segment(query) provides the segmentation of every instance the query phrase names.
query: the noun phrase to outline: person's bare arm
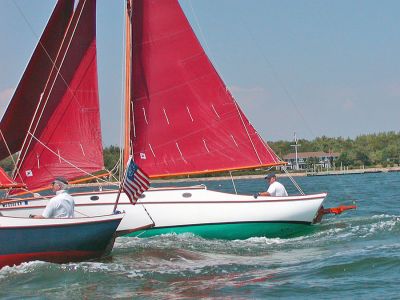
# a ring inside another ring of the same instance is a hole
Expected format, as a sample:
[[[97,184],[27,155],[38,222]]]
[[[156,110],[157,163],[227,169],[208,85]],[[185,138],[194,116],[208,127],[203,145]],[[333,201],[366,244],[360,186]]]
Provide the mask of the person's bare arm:
[[[39,219],[43,219],[45,218],[41,215],[30,215],[29,218]]]
[[[258,192],[259,196],[270,196],[270,193],[266,192],[260,192],[259,194]]]

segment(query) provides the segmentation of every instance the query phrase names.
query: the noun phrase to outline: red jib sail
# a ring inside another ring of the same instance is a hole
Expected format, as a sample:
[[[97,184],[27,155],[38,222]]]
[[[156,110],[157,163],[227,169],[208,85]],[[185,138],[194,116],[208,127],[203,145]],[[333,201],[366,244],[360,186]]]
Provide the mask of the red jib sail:
[[[132,90],[132,104],[133,108],[131,134],[134,160],[152,177],[211,172],[236,169],[253,168],[260,166],[269,166],[282,164],[278,157],[260,137],[243,113],[221,79],[199,43],[177,0],[165,0],[159,1],[144,0],[132,2],[132,57],[133,61]]]
[[[63,176],[69,180],[103,169],[102,145],[99,110],[98,87],[96,51],[96,0],[81,0],[78,5],[72,17],[62,42],[58,45],[59,49],[51,71],[45,75],[47,79],[37,111],[30,127],[28,136],[21,151],[18,172],[14,175],[18,181],[22,181],[31,189],[42,187],[50,182],[55,176]]]
[[[74,4],[74,0],[59,0],[44,31],[18,86],[2,119],[0,125],[0,129],[3,135],[0,139],[0,160],[20,150],[39,101],[50,72],[52,68],[62,40],[67,27],[70,21],[73,12]]]

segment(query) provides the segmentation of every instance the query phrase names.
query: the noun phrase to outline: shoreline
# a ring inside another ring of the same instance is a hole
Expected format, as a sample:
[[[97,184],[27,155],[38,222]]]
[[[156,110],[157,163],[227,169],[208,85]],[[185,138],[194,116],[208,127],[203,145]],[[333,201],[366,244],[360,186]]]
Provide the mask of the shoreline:
[[[400,172],[400,167],[389,167],[383,168],[366,168],[346,170],[334,170],[315,172],[298,172],[286,174],[287,173],[276,173],[276,177],[290,177],[289,176],[295,177],[318,176],[328,176],[349,175],[356,174],[379,173],[396,172]],[[221,176],[219,177],[203,177],[195,178],[173,179],[159,179],[153,180],[151,181],[157,183],[168,182],[183,182],[204,181],[227,180],[231,180],[231,176]],[[263,179],[268,172],[264,174],[248,175],[242,175],[232,176],[235,179]]]
[[[277,177],[286,177],[290,176],[295,177],[318,176],[330,176],[349,175],[360,174],[381,173],[396,172],[400,172],[400,167],[387,167],[385,168],[366,168],[346,170],[333,170],[317,172],[298,172],[286,174],[287,173],[276,173]],[[181,182],[202,182],[224,180],[231,180],[230,176],[221,176],[219,177],[204,177],[192,178],[170,179],[156,179],[150,181],[156,183]],[[89,183],[73,184],[72,187],[105,186],[114,185],[118,186],[119,182],[104,182],[100,183]],[[245,175],[240,175],[232,176],[235,179],[242,179],[246,180],[257,179],[263,179],[268,172],[265,172],[265,174]]]

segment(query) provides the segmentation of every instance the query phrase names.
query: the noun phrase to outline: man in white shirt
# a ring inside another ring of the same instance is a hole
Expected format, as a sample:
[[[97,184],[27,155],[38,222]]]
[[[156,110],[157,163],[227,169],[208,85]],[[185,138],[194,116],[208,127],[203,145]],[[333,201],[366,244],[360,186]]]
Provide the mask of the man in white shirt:
[[[273,173],[269,173],[265,178],[266,181],[268,182],[269,186],[268,190],[265,192],[258,193],[259,196],[278,196],[282,197],[284,196],[288,196],[288,194],[284,186],[276,180],[276,175]]]
[[[50,199],[49,202],[41,215],[30,215],[30,218],[74,218],[74,200],[72,196],[68,194],[66,190],[68,182],[65,178],[56,178],[52,183],[52,189],[56,194],[56,196]]]

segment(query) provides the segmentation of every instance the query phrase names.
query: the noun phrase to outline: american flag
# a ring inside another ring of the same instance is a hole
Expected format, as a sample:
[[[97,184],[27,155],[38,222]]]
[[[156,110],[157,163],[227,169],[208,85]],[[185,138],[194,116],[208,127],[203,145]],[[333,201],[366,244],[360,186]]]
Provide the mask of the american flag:
[[[133,160],[131,156],[128,161],[126,175],[123,184],[123,189],[125,193],[126,193],[132,204],[135,204],[141,194],[149,188],[150,184],[148,176],[143,172]]]

